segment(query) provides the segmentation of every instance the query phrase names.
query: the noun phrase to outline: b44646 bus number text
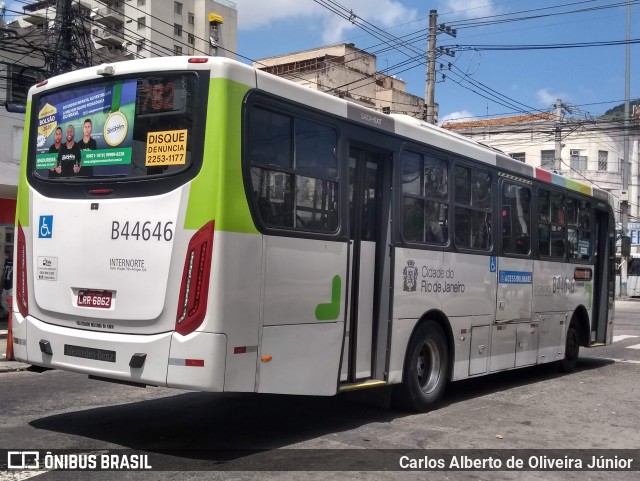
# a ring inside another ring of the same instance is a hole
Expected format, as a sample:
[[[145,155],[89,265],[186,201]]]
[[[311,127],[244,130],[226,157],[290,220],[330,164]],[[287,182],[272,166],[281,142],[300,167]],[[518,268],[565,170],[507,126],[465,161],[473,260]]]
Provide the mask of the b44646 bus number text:
[[[173,230],[172,228],[173,222],[160,222],[154,223],[150,221],[145,222],[141,221],[131,222],[127,221],[123,223],[116,221],[112,221],[111,239],[115,240],[123,237],[126,241],[130,238],[137,240],[149,241],[154,239],[158,241],[164,240],[171,241],[173,237]]]

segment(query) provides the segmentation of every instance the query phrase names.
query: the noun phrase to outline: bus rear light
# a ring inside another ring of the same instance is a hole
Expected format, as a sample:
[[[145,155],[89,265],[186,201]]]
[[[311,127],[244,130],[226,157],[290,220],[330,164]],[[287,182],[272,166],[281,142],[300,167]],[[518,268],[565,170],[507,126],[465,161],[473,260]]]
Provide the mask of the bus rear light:
[[[203,322],[206,312],[213,246],[214,222],[210,221],[192,237],[187,250],[179,299],[175,330],[182,335],[186,335],[196,330]]]
[[[36,87],[41,87],[47,85],[48,81],[49,80],[45,80],[43,81],[42,81],[37,84],[36,83]]]
[[[188,59],[188,63],[206,63],[208,62],[208,58],[204,57],[193,57]]]
[[[26,238],[25,237],[24,232],[20,224],[18,224],[18,238],[17,251],[16,294],[16,300],[20,314],[25,318],[28,314],[28,293],[27,270]]]
[[[89,192],[90,195],[106,195],[110,194],[114,192],[114,190],[109,188],[100,188],[98,189],[90,189]]]
[[[200,359],[185,359],[185,366],[190,367],[204,367],[204,360]]]

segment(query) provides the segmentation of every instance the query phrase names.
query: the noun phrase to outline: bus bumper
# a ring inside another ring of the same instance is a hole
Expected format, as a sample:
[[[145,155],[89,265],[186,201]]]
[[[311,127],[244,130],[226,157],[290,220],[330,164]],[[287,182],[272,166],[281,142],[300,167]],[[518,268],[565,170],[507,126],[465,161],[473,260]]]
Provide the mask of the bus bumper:
[[[74,329],[45,323],[30,316],[25,318],[14,311],[14,355],[17,360],[42,367],[71,371],[105,378],[143,384],[206,391],[222,391],[224,386],[224,375],[226,352],[226,335],[197,332],[184,336],[171,332],[149,335],[123,334]],[[135,354],[147,354],[141,367],[131,367],[130,362]]]

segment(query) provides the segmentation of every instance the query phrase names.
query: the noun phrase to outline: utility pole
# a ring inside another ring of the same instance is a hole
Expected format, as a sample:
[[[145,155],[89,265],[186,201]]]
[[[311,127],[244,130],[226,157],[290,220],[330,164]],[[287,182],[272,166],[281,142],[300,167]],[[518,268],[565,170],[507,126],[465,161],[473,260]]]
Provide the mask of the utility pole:
[[[429,17],[428,49],[427,54],[427,73],[425,99],[425,121],[432,124],[434,123],[435,98],[435,71],[436,49],[436,36],[437,14],[437,10],[431,10]]]
[[[50,71],[54,74],[58,74],[71,71],[74,63],[72,41],[74,16],[71,6],[71,0],[57,0],[56,7],[55,30],[55,34],[58,40],[54,47],[55,51]]]
[[[435,71],[437,51],[436,46],[436,36],[438,31],[443,32],[455,37],[457,33],[456,30],[443,24],[437,26],[437,10],[431,10],[429,16],[429,27],[427,51],[427,73],[425,93],[425,103],[423,113],[423,119],[428,123],[436,124],[437,120],[436,115],[435,92],[435,79],[436,75]],[[453,57],[455,53],[449,49],[439,48],[440,54],[445,54]]]
[[[622,183],[622,190],[626,193],[620,203],[620,218],[622,225],[622,236],[627,235],[628,231],[628,213],[629,209],[628,194],[628,190],[631,171],[631,165],[629,157],[629,143],[630,99],[630,41],[631,19],[631,7],[630,0],[627,0],[626,48],[625,88],[624,121],[623,119],[624,131],[623,168]],[[626,287],[627,283],[626,268],[627,259],[624,257],[621,268],[621,295],[626,296]]]
[[[556,110],[555,144],[554,172],[559,173],[562,169],[562,165],[561,152],[562,148],[561,139],[562,141],[561,132],[561,127],[563,112],[563,104],[561,99],[557,99],[555,104]]]

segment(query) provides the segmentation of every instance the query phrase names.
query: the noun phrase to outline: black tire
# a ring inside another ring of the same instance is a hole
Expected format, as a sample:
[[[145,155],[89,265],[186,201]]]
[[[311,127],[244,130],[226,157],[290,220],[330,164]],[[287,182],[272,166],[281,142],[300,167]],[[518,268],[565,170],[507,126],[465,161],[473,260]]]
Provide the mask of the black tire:
[[[394,404],[401,408],[413,411],[423,412],[434,408],[443,396],[448,381],[449,363],[449,353],[446,337],[441,327],[433,321],[428,321],[421,324],[412,335],[406,354],[402,384],[395,386],[394,393]]]
[[[576,369],[580,345],[580,335],[578,326],[572,323],[569,327],[567,332],[564,358],[559,362],[559,371],[566,373],[571,372]]]

